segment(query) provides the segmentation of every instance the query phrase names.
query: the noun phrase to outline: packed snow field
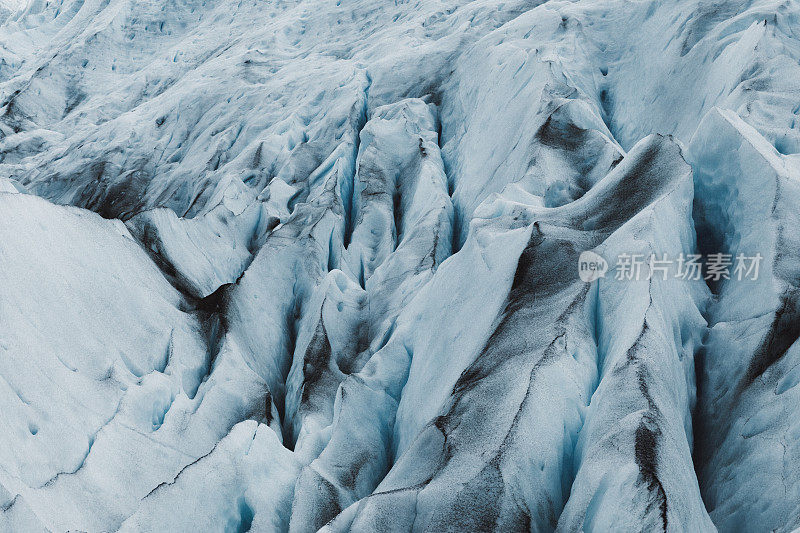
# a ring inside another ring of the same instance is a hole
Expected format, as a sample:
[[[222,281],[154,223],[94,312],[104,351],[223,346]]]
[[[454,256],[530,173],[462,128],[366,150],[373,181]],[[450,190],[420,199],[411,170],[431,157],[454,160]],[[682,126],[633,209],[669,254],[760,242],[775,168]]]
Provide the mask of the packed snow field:
[[[32,0],[0,3],[0,531],[292,531],[791,531],[800,526],[800,7],[798,0],[393,0]],[[759,275],[740,276],[616,275],[581,281],[578,257],[589,250],[602,257],[719,255],[761,257]]]

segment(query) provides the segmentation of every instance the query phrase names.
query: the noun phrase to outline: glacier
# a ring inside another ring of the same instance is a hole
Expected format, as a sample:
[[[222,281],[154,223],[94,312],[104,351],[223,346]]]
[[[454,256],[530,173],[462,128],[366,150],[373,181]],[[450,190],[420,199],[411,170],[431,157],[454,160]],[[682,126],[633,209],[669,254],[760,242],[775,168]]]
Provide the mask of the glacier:
[[[795,0],[399,0],[0,0],[0,532],[364,531],[794,531],[800,529],[800,6]],[[620,259],[676,258],[661,270],[645,259],[641,275],[625,275]],[[588,282],[580,275],[586,251],[604,266]],[[687,257],[702,258],[698,277],[681,275]],[[736,272],[739,258],[759,258],[757,271]],[[712,260],[726,257],[731,271],[713,276]]]

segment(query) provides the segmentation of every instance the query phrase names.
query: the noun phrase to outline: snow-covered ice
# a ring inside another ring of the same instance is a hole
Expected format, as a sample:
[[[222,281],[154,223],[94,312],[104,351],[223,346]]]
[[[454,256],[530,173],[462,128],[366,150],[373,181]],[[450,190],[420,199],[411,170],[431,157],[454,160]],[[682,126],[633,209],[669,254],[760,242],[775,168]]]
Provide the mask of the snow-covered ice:
[[[800,527],[800,6],[795,0],[403,0],[0,0],[0,531],[329,531],[793,531]],[[717,280],[680,276],[680,266],[637,278],[616,275],[619,257],[691,257],[729,256],[732,270]],[[606,275],[581,281],[578,258],[588,250],[609,264]],[[755,277],[732,271],[739,256],[761,258]]]

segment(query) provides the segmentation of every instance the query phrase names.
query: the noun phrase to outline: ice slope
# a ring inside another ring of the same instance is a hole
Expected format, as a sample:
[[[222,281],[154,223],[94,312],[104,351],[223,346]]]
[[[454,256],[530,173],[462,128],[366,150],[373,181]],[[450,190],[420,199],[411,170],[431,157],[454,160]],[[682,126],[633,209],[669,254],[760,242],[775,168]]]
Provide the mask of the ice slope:
[[[791,531],[800,526],[796,322],[800,85],[800,7],[795,1],[425,0],[379,3],[362,0],[169,0],[33,0],[0,10],[0,437],[0,530],[17,531],[525,531]],[[619,254],[688,254],[696,252],[763,255],[759,280],[614,279],[613,262]],[[605,277],[587,284],[578,278],[578,255],[592,249],[612,265]]]
[[[9,496],[3,506],[6,511],[23,502],[36,515],[48,508],[45,524],[50,528],[98,530],[113,527],[114,515],[130,513],[132,501],[151,490],[155,472],[177,470],[182,462],[198,456],[225,434],[240,408],[235,399],[249,388],[247,375],[235,378],[239,389],[223,400],[222,388],[208,396],[209,383],[203,383],[210,362],[199,316],[187,307],[182,296],[166,280],[120,221],[105,221],[97,215],[77,208],[55,206],[44,200],[25,194],[0,193],[2,228],[2,344],[4,424],[2,485]],[[141,461],[151,462],[152,469],[138,467]],[[185,417],[195,412],[191,424]]]
[[[723,280],[717,289],[718,298],[710,312],[711,322],[700,375],[701,404],[697,452],[707,505],[722,529],[736,529],[742,520],[761,530],[791,530],[800,513],[799,447],[797,437],[800,426],[793,414],[797,404],[799,328],[797,312],[798,258],[798,203],[800,199],[800,160],[781,155],[753,129],[732,112],[717,110],[706,116],[692,139],[691,148],[698,162],[698,211],[711,247],[727,252],[764,255],[759,280]]]

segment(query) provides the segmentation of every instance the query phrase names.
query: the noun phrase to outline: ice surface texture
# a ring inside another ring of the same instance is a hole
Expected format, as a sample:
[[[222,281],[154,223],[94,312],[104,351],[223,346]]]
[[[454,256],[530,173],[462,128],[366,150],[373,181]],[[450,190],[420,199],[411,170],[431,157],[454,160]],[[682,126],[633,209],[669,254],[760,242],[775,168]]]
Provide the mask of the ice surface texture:
[[[796,1],[434,0],[379,2],[372,0],[31,0],[0,3],[0,531],[329,531],[792,531],[800,526],[800,91],[800,5]],[[616,279],[613,272],[588,283],[578,277],[578,256],[589,249],[610,260],[622,254],[761,254],[760,276],[753,280]]]

